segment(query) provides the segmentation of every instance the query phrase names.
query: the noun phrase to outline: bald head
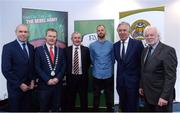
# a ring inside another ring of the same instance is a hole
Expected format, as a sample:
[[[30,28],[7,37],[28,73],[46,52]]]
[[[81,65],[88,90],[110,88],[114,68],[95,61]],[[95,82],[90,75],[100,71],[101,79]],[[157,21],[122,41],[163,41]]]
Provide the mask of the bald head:
[[[21,24],[17,26],[15,32],[17,37],[19,41],[24,42],[26,42],[28,39],[29,32],[28,28],[25,24]]]

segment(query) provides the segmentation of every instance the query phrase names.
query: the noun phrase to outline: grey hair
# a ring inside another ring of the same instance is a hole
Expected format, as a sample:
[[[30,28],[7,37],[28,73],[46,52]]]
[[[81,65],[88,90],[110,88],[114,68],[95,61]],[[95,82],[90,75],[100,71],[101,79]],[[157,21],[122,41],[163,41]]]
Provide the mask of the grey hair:
[[[130,24],[126,22],[122,22],[118,24],[117,29],[118,31],[118,28],[122,25],[127,25],[129,29],[127,30],[130,31]]]
[[[75,33],[74,31],[71,35],[71,37],[72,39],[74,34],[79,34],[81,38],[81,33],[75,31]]]
[[[24,26],[28,28],[29,27],[25,24],[20,24],[16,27],[15,32],[16,34],[20,26]],[[28,31],[29,33],[29,30]]]
[[[155,29],[155,30],[157,34],[157,36],[160,40],[160,33],[158,29],[156,28],[158,27],[152,26],[148,25],[150,26],[146,26],[146,28],[144,30],[143,34],[145,37],[145,33],[150,29]]]

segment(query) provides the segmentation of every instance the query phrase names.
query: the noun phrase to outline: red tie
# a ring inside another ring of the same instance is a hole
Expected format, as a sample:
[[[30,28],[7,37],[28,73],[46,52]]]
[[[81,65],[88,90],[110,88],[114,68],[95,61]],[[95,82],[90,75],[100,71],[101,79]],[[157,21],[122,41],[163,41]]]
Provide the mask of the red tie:
[[[54,58],[53,47],[50,47],[50,55],[52,63],[54,64]]]

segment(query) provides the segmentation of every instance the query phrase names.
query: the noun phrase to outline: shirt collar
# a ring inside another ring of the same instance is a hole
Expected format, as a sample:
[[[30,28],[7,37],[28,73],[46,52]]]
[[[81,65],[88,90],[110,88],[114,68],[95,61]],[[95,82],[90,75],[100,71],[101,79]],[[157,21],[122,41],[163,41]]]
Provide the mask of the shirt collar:
[[[54,49],[55,46],[54,45],[50,46],[47,42],[46,45],[48,49],[51,47]]]
[[[73,49],[75,49],[77,46],[79,50],[80,46],[79,44],[79,46],[73,45]]]
[[[27,42],[23,42],[21,41],[17,38],[18,43],[21,45],[24,43],[27,44]]]
[[[155,49],[159,43],[159,40],[157,43],[151,46],[153,50],[154,49]],[[148,46],[150,46],[149,44]]]
[[[128,43],[129,41],[129,36],[124,42],[124,43]],[[124,41],[120,40],[121,43]]]

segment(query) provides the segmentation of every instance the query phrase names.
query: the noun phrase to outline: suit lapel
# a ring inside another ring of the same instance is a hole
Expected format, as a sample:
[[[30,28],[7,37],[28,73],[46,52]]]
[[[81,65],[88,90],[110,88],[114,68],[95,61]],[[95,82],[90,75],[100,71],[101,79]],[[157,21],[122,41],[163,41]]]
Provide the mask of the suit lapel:
[[[32,57],[33,58],[32,54],[33,56],[33,49],[31,49],[31,47],[29,43],[27,43],[29,54],[29,59],[30,61]]]
[[[159,43],[150,57],[149,60],[150,61],[156,56],[158,56],[162,47],[162,43],[160,41]]]
[[[149,58],[147,63],[150,65],[153,61],[154,57],[158,56],[160,52],[162,47],[162,43],[160,41],[159,43],[152,54]],[[146,56],[148,49],[149,48],[145,48],[145,52],[143,54],[143,58],[142,56],[143,60],[142,58],[143,62],[143,67],[144,65],[144,60]]]
[[[82,46],[80,46],[81,53],[80,51],[81,55],[81,63],[83,60],[82,61],[84,55],[83,52],[84,54],[83,50],[84,50]]]
[[[49,51],[47,46],[46,45],[45,43],[44,48],[49,58],[51,65],[54,66],[54,65],[51,60]],[[55,51],[54,50],[54,52],[55,52]],[[45,55],[45,57],[46,57],[46,56]]]
[[[116,52],[115,51],[117,58],[118,61],[121,61],[120,50],[121,44],[119,40],[116,46],[116,50],[115,48]]]
[[[144,62],[145,64],[144,60],[145,62],[145,57],[148,50],[148,47],[147,47],[143,50],[141,58],[141,65],[143,69],[144,67]]]
[[[70,47],[70,51],[69,49],[68,53],[71,59],[71,63],[72,61],[72,57],[73,49],[71,45]]]
[[[129,40],[126,52],[125,57],[125,62],[128,62],[130,59],[132,55],[134,47],[133,49],[133,45],[132,41],[133,41],[130,37]]]

